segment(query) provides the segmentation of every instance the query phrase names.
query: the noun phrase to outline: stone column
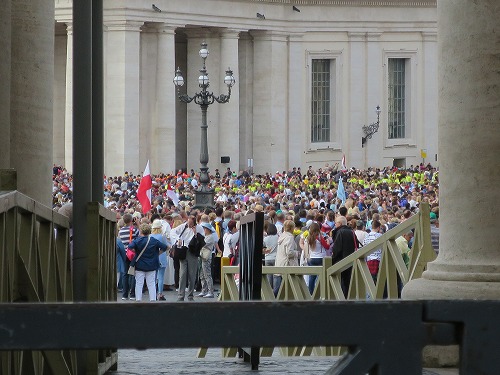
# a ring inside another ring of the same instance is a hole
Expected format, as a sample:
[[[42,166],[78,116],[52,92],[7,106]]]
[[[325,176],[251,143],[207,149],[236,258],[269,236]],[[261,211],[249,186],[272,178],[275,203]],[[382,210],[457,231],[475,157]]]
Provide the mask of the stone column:
[[[289,167],[299,167],[302,165],[303,153],[297,150],[302,150],[306,149],[307,140],[310,135],[310,126],[305,126],[311,122],[306,120],[306,113],[307,103],[304,101],[311,96],[306,93],[306,79],[307,75],[303,43],[303,33],[299,33],[290,35],[289,60],[289,68],[288,79],[289,85],[288,89],[289,103],[288,107],[289,119],[288,133]],[[272,169],[271,173],[276,172]]]
[[[17,170],[18,182],[18,190],[32,198],[50,207],[52,206],[52,184],[53,102],[54,52],[54,0],[42,0],[34,2],[29,0],[13,0],[12,5],[12,25],[16,25],[11,30],[11,105],[10,109],[11,129],[11,143],[10,154],[11,166]]]
[[[54,118],[53,135],[53,160],[55,164],[62,165],[66,167],[65,162],[65,132],[66,110],[66,88],[67,38],[67,28],[65,24],[61,23],[56,23],[55,31],[54,78],[54,99],[53,114]]]
[[[71,174],[73,170],[73,27],[72,22],[67,22],[66,25],[67,38],[66,49],[66,76],[65,115],[64,138],[64,166]]]
[[[206,66],[210,83],[209,91],[214,93],[214,95],[220,95],[223,82],[224,76],[220,68],[220,42],[219,35],[211,33],[201,29],[194,29],[187,32],[188,41],[187,48],[187,72],[183,72],[187,88],[187,94],[191,96],[200,91],[198,80],[203,63],[202,59],[199,55],[199,51],[201,47],[200,43],[204,41],[208,44],[209,55],[206,60]],[[187,153],[187,166],[188,172],[191,168],[198,172],[200,165],[200,155],[202,114],[200,106],[195,104],[194,101],[187,105],[187,140],[188,144]],[[208,107],[207,116],[208,131],[209,173],[213,173],[214,169],[219,165],[220,159],[217,160],[219,153],[219,122],[220,118],[219,114],[222,106],[228,105],[215,102]]]
[[[146,164],[140,165],[139,152],[140,135],[139,118],[140,33],[143,22],[129,21],[106,22],[107,30],[106,56],[107,70],[105,97],[107,107],[105,123],[105,174],[110,176],[121,175],[126,171],[133,174],[142,173]]]
[[[251,33],[254,39],[254,88],[253,105],[254,172],[258,174],[270,171],[282,170],[288,168],[288,112],[287,108],[288,76],[288,61],[287,34],[267,31],[256,31]]]
[[[239,153],[240,163],[247,167],[248,165],[248,159],[253,159],[253,70],[253,45],[251,35],[247,32],[241,32],[239,39],[239,82],[237,82],[237,87],[240,97],[239,112],[240,116],[239,123],[239,128],[240,148]]]
[[[10,92],[11,88],[11,30],[11,0],[2,1],[2,12],[0,16],[0,51],[2,51],[2,57],[0,60],[0,78],[1,82],[0,89],[0,134],[2,134],[2,157],[0,157],[0,169],[5,169],[10,168],[10,100],[11,96]]]
[[[366,77],[366,33],[362,32],[348,32],[349,42],[349,56],[350,76],[348,86],[350,111],[349,109],[350,117],[347,126],[343,125],[342,140],[342,146],[343,152],[346,156],[346,163],[348,168],[353,167],[362,168],[364,161],[364,151],[362,151],[361,144],[363,134],[362,130],[362,126],[370,122],[365,115],[366,113]]]
[[[202,67],[202,60],[199,55],[200,43],[206,40],[205,35],[196,29],[187,31],[187,70],[182,72],[185,82],[186,91],[187,95],[192,96],[201,90],[198,85],[198,81],[199,71]],[[198,173],[200,166],[200,154],[201,134],[200,127],[202,120],[200,106],[193,102],[186,105],[187,119],[187,159],[186,166],[187,170],[193,169]],[[209,67],[213,65],[207,62],[207,69],[209,74],[210,84],[214,79],[214,75]],[[210,53],[207,60],[213,59],[213,42],[207,46]],[[209,119],[211,119],[215,104],[208,108]],[[208,133],[212,133],[211,121],[208,121]],[[209,137],[208,142],[209,152],[214,151],[211,146]],[[211,84],[210,91],[214,90]],[[209,162],[212,162],[211,157]]]
[[[175,170],[187,167],[187,151],[188,147],[187,134],[187,105],[178,100],[177,95],[177,91],[174,87],[175,93],[175,112],[176,116],[175,121],[176,125],[175,126],[176,143],[175,148]],[[176,34],[175,51],[175,68],[179,67],[185,75],[187,71],[187,38],[183,35]],[[186,93],[186,85],[180,89],[182,93]],[[187,78],[184,74],[185,81]]]
[[[438,117],[438,102],[434,99],[438,90],[438,64],[436,64],[437,56],[437,32],[422,32],[422,45],[423,72],[422,74],[424,82],[422,93],[422,110],[421,108],[423,126],[421,140],[418,141],[421,146],[427,150],[427,157],[424,163],[436,164],[435,156],[438,152],[438,138],[431,135],[437,134],[436,130],[438,127],[437,121]]]
[[[382,50],[380,42],[381,33],[369,32],[366,37],[367,39],[367,58],[365,59],[366,69],[366,90],[367,96],[366,101],[366,105],[363,112],[365,114],[364,121],[358,125],[362,129],[362,125],[367,125],[376,121],[376,107],[378,104],[382,109],[379,132],[367,141],[363,150],[364,157],[359,165],[365,169],[376,165],[386,165],[382,163],[381,151],[384,147],[383,137],[384,133],[383,129],[384,123],[382,113],[386,113],[388,108],[382,108],[386,106],[387,101],[383,99],[383,87]],[[361,150],[361,139],[353,139],[351,146]],[[361,130],[361,136],[365,135]]]
[[[222,30],[220,38],[221,43],[220,64],[220,77],[214,77],[219,80],[224,79],[226,70],[230,67],[236,80],[236,85],[232,88],[231,97],[229,103],[221,104],[219,110],[219,135],[218,160],[213,160],[213,165],[219,166],[220,156],[230,156],[230,163],[224,166],[229,167],[234,171],[242,170],[245,166],[240,164],[239,155],[239,57],[239,31],[233,30]],[[220,93],[227,94],[227,86],[221,82],[220,87]]]
[[[140,165],[146,164],[148,159],[150,160],[150,167],[153,174],[158,173],[158,115],[157,101],[161,98],[158,98],[157,92],[160,81],[158,77],[159,63],[159,58],[158,31],[161,24],[156,24],[148,23],[141,26],[140,39],[140,73],[139,118],[140,130],[139,151],[140,149],[139,162]]]
[[[438,22],[439,26],[438,43],[439,126],[440,200],[440,251],[436,260],[429,264],[422,278],[408,283],[402,292],[405,299],[500,299],[500,246],[496,219],[500,214],[500,207],[495,200],[500,182],[500,159],[497,154],[500,147],[500,103],[499,99],[500,75],[500,8],[497,0],[482,0],[473,2],[466,0],[443,0],[438,2]]]
[[[175,129],[176,117],[176,113],[175,109],[177,100],[175,87],[172,82],[176,70],[175,63],[175,27],[164,25],[158,27],[158,54],[156,98],[157,127],[154,132],[154,144],[156,164],[154,170],[166,173],[175,172],[175,154],[176,134]]]

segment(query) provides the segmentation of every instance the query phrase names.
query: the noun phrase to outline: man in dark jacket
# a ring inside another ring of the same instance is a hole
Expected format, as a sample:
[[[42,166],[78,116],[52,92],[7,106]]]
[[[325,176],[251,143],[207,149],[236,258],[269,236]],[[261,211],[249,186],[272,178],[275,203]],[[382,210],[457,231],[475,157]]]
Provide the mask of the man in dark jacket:
[[[353,230],[348,226],[346,217],[342,216],[338,216],[335,220],[336,232],[333,245],[332,252],[333,259],[332,260],[334,264],[345,258],[354,252],[359,246],[357,239]],[[351,267],[341,273],[341,286],[345,297],[347,298],[352,271],[352,267]]]

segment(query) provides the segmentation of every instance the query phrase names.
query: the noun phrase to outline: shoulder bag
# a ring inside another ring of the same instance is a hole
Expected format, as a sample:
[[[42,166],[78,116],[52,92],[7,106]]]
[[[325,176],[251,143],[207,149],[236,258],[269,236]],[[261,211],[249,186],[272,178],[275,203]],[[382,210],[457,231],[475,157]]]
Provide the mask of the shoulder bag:
[[[148,239],[146,244],[142,251],[140,253],[135,260],[134,265],[130,265],[130,266],[127,273],[132,276],[135,275],[135,265],[146,249],[150,241],[151,236],[148,236]]]
[[[186,259],[188,247],[186,246],[179,246],[177,242],[172,246],[172,258],[175,260],[184,260]],[[179,240],[182,236],[182,235],[187,228],[188,225],[187,222],[179,237]]]

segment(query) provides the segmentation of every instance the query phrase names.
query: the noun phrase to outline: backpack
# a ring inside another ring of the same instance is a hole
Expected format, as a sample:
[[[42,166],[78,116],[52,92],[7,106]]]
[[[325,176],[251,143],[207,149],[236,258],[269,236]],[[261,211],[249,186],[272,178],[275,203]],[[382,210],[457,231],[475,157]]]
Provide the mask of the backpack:
[[[188,246],[189,251],[196,257],[200,257],[200,252],[203,247],[205,244],[204,236],[199,233],[196,233],[192,238],[189,243]]]
[[[222,225],[222,221],[215,221],[214,224],[215,229],[218,236],[218,242],[219,250],[223,252],[224,250],[224,244],[223,239],[224,231]]]

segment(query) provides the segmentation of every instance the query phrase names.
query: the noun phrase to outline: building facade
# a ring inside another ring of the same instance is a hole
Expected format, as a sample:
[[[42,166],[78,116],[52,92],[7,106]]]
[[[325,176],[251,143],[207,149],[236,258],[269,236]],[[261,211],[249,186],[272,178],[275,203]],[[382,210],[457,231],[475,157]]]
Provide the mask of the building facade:
[[[242,170],[252,166],[254,173],[281,171],[300,166],[321,167],[339,162],[345,154],[347,167],[411,166],[423,162],[437,164],[438,111],[437,60],[437,0],[308,0],[240,1],[218,0],[156,0],[153,8],[151,2],[131,0],[104,0],[105,174],[113,176],[125,173],[141,173],[148,159],[153,173],[199,168],[201,111],[199,105],[180,103],[172,81],[177,67],[181,68],[186,84],[182,90],[190,96],[199,90],[197,80],[203,62],[198,53],[201,42],[206,41],[210,54],[206,61],[211,90],[217,95],[227,91],[223,79],[228,66],[233,70],[236,81],[229,104],[210,104],[208,111],[208,130],[209,168]],[[72,168],[72,5],[70,0],[55,0],[54,101],[54,162]],[[380,106],[378,131],[368,138],[362,127],[377,122],[376,106]]]

